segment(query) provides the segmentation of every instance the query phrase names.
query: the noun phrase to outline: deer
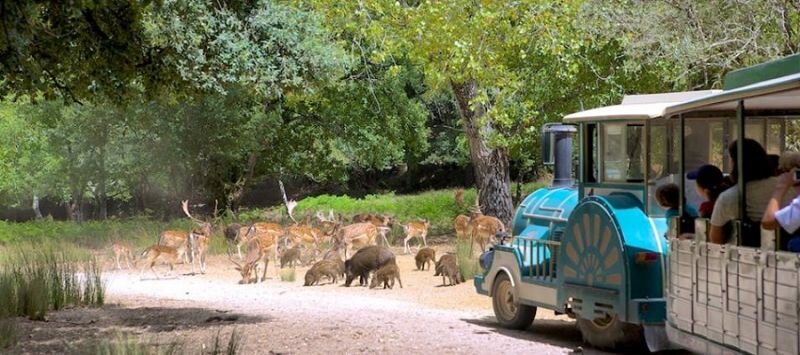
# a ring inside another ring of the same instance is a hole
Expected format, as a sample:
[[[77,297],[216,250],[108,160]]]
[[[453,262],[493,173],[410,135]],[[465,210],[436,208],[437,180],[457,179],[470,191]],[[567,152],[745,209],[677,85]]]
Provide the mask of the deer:
[[[112,245],[111,248],[115,258],[116,270],[121,270],[120,259],[124,257],[127,269],[131,269],[130,261],[133,257],[130,247],[126,244],[119,241],[115,241]]]
[[[159,262],[165,263],[169,265],[170,271],[174,271],[174,264],[179,260],[179,254],[177,249],[172,247],[161,245],[153,245],[144,250],[141,257],[145,259],[145,263],[140,270],[140,278],[148,264],[157,279],[161,279],[160,278],[154,267]]]
[[[454,193],[454,198],[456,205],[460,208],[458,209],[463,209],[465,206],[464,196],[465,190],[462,188],[458,188]]]
[[[198,227],[192,229],[188,236],[188,243],[192,270],[192,274],[195,274],[195,263],[200,264],[200,270],[202,274],[205,274],[206,264],[206,252],[208,248],[208,244],[212,234],[213,226],[210,222],[203,221],[193,217],[189,211],[187,199],[182,202],[182,209],[186,216],[196,223]]]
[[[190,256],[188,252],[188,243],[189,231],[185,230],[165,230],[160,233],[159,238],[158,245],[167,246],[176,249],[180,260],[185,264],[190,262],[189,258]]]
[[[470,244],[471,245],[475,242],[477,242],[481,248],[481,252],[485,252],[487,244],[496,242],[495,237],[497,233],[504,232],[506,231],[504,223],[495,217],[484,215],[481,210],[478,197],[476,197],[475,204],[472,214],[473,216],[470,221],[469,227],[472,240]]]
[[[337,229],[334,237],[337,248],[341,247],[345,252],[345,260],[347,256],[354,248],[358,249],[370,245],[376,245],[375,241],[379,230],[372,224],[367,222],[351,224]]]
[[[322,232],[322,240],[323,242],[332,238],[336,233],[338,229],[341,225],[341,219],[337,219],[334,215],[332,210],[329,210],[328,216],[326,216],[321,212],[317,211],[316,218],[320,225],[320,229]]]
[[[471,233],[470,226],[471,218],[467,216],[463,215],[459,215],[453,220],[454,228],[456,233],[457,239],[462,240],[466,239]]]
[[[241,277],[239,284],[257,283],[259,281],[258,276],[258,264],[263,258],[264,268],[261,280],[262,282],[266,280],[266,275],[270,257],[271,255],[274,259],[277,255],[278,236],[271,233],[262,233],[256,235],[246,243],[247,249],[247,253],[244,262],[241,264],[229,256],[229,260],[236,265],[235,270],[240,271]],[[277,264],[277,260],[274,262]]]
[[[422,240],[422,244],[427,247],[426,239],[430,222],[426,220],[421,221],[413,221],[409,222],[405,225],[402,225],[406,236],[404,239],[404,248],[406,254],[410,254],[409,242],[413,238],[418,238]]]

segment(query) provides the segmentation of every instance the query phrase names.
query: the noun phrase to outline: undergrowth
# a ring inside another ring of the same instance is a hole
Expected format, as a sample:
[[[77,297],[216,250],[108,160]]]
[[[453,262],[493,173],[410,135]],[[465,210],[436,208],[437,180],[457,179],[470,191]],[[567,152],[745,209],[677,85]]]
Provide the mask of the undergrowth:
[[[16,344],[17,334],[16,317],[26,317],[32,320],[45,320],[48,312],[74,306],[99,306],[105,303],[105,286],[101,278],[101,269],[96,259],[85,252],[68,247],[57,248],[44,244],[26,244],[4,249],[0,255],[0,348],[6,348]]]
[[[472,247],[470,241],[460,240],[456,244],[456,256],[461,274],[465,279],[472,279],[480,270],[478,258],[475,255]]]

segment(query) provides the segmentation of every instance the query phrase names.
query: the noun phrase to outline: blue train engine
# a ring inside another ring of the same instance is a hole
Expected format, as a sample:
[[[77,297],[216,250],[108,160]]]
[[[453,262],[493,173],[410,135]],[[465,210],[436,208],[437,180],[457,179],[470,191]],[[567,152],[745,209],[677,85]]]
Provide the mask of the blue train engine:
[[[665,338],[663,328],[666,312],[663,286],[668,245],[665,236],[670,207],[656,199],[656,191],[660,186],[680,183],[677,135],[680,131],[678,124],[662,117],[663,110],[670,105],[710,95],[711,90],[662,94],[625,96],[621,104],[584,111],[566,116],[563,124],[544,126],[542,139],[544,160],[554,164],[555,177],[552,186],[535,191],[521,203],[514,217],[511,236],[502,240],[488,254],[481,257],[483,272],[474,279],[476,292],[493,298],[493,309],[499,323],[507,328],[525,329],[533,322],[537,308],[541,307],[574,317],[585,341],[599,348],[613,348],[634,343],[642,344],[645,338]],[[573,146],[579,147],[578,172],[572,174]]]

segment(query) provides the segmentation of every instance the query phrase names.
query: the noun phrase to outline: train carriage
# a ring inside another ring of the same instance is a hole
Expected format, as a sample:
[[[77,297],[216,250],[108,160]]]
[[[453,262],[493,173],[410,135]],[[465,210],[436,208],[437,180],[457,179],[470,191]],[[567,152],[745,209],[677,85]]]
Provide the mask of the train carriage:
[[[669,229],[670,240],[669,275],[665,284],[667,303],[667,332],[671,341],[698,353],[800,354],[800,313],[800,258],[798,254],[779,250],[787,237],[773,231],[746,227],[746,220],[734,220],[732,240],[723,245],[713,243],[708,240],[709,220],[696,218],[694,231],[686,231],[684,225],[674,220]],[[665,110],[667,120],[679,123],[684,130],[694,122],[707,122],[723,116],[732,127],[745,127],[733,130],[728,138],[742,141],[745,137],[757,140],[771,153],[779,154],[791,143],[797,151],[797,142],[788,142],[787,137],[796,135],[797,118],[800,118],[800,54],[730,73],[726,78],[723,92],[670,107]],[[739,196],[739,216],[746,216],[745,205],[746,193],[741,184],[737,184]],[[738,181],[743,181],[743,173],[749,165],[741,153],[737,155],[739,170]],[[743,246],[748,239],[757,241],[757,245]],[[692,239],[677,238],[684,233],[691,233]],[[683,171],[692,168],[683,163]],[[748,233],[759,234],[746,238]]]
[[[474,279],[477,292],[492,297],[496,318],[505,327],[526,328],[533,320],[537,306],[574,316],[585,340],[598,347],[609,348],[646,341],[652,350],[668,348],[664,328],[672,341],[698,351],[743,351],[753,353],[798,353],[797,318],[798,260],[795,254],[767,250],[781,244],[777,238],[765,232],[761,248],[713,245],[704,240],[708,221],[689,218],[687,205],[698,206],[700,199],[685,173],[709,162],[727,171],[730,165],[724,153],[728,143],[737,138],[754,138],[772,154],[779,154],[786,146],[790,120],[800,114],[799,80],[800,55],[727,75],[723,90],[626,96],[620,105],[599,108],[565,116],[564,124],[547,126],[542,141],[546,160],[554,160],[556,175],[553,186],[535,191],[520,204],[512,224],[512,234],[480,259],[484,271]],[[683,203],[674,219],[657,203],[656,190],[665,184],[677,184]],[[578,129],[579,167],[574,184],[570,178],[572,136]],[[734,231],[744,230],[737,220]],[[695,239],[677,239],[681,235]]]

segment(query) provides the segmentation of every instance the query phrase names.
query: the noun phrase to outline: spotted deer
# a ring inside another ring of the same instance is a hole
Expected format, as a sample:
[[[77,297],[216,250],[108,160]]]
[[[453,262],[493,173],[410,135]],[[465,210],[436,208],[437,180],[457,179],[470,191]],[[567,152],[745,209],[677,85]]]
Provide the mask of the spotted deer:
[[[111,248],[114,255],[116,266],[116,270],[121,270],[120,261],[121,258],[124,258],[127,269],[131,269],[130,261],[133,257],[130,247],[125,243],[119,241],[115,241],[112,245]]]
[[[339,228],[334,236],[336,245],[337,243],[345,252],[345,259],[351,254],[353,249],[359,249],[366,246],[375,245],[376,238],[378,234],[378,229],[372,223],[355,223]]]
[[[188,207],[188,200],[184,200],[182,203],[182,209],[186,216],[196,223],[197,227],[192,229],[188,237],[188,248],[190,255],[190,259],[192,270],[192,274],[195,274],[195,263],[199,264],[201,274],[205,274],[206,266],[206,254],[208,246],[213,230],[213,225],[209,222],[203,221],[192,216]]]
[[[463,215],[459,215],[453,220],[454,228],[458,240],[466,240],[471,235],[470,224],[471,220],[470,217]]]
[[[258,264],[263,261],[264,267],[263,273],[261,279],[262,282],[266,280],[267,270],[270,258],[277,259],[277,251],[279,235],[272,233],[261,233],[255,235],[247,242],[246,247],[247,253],[243,263],[236,262],[231,256],[229,260],[236,265],[235,269],[240,271],[241,277],[239,284],[257,283],[259,281],[258,276]],[[277,260],[275,260],[275,265],[277,265]]]
[[[156,277],[157,279],[161,279],[155,269],[155,265],[160,262],[168,264],[171,272],[174,271],[174,266],[179,257],[178,250],[172,247],[161,245],[154,245],[147,248],[142,254],[142,258],[146,260],[140,271],[140,278],[143,273],[145,268],[149,267]]]
[[[427,247],[426,239],[430,222],[426,220],[421,221],[415,221],[409,222],[405,225],[402,226],[406,235],[404,239],[404,243],[405,253],[409,255],[410,251],[409,244],[410,240],[416,237],[422,240],[422,244]]]

